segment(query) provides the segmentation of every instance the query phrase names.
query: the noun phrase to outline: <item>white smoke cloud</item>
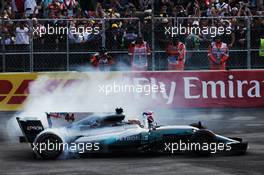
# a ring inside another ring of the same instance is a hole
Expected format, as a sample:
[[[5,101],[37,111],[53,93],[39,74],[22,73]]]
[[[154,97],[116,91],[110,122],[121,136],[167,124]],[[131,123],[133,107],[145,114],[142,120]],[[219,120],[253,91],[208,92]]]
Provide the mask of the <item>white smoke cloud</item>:
[[[35,117],[41,120],[46,127],[47,125],[45,112],[98,112],[114,112],[116,107],[122,107],[128,117],[126,118],[131,118],[140,117],[143,111],[151,108],[151,98],[145,98],[143,97],[137,100],[134,97],[135,94],[131,93],[111,93],[107,95],[99,90],[99,86],[113,84],[113,83],[120,84],[124,83],[128,84],[129,82],[119,73],[87,72],[89,73],[66,73],[62,76],[65,81],[64,81],[58,85],[50,82],[51,79],[49,74],[39,76],[35,81],[30,84],[29,91],[30,92],[23,110],[10,119],[7,125],[7,128],[15,128],[8,131],[9,139],[14,140],[18,135],[22,135],[16,120],[15,117]],[[65,82],[73,77],[81,79],[83,81],[77,81],[65,86]],[[61,76],[54,76],[60,80]],[[80,75],[81,77],[76,77],[76,75]]]

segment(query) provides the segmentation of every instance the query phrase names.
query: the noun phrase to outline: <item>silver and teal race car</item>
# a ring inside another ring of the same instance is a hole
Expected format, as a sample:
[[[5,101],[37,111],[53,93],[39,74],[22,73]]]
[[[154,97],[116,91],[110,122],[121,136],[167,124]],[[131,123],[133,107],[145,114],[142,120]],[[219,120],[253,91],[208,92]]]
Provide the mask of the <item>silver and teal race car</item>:
[[[133,119],[125,121],[125,116],[122,109],[118,108],[115,113],[93,114],[73,113],[47,113],[48,126],[45,129],[40,119],[22,117],[16,118],[24,136],[19,137],[21,142],[29,142],[36,156],[45,159],[54,159],[65,156],[73,155],[78,156],[85,155],[111,153],[162,153],[174,154],[175,153],[189,153],[202,156],[206,156],[218,153],[244,154],[248,148],[248,144],[239,138],[230,138],[219,135],[203,127],[200,122],[189,125],[174,125],[160,126],[156,124],[150,124],[148,120],[143,118],[143,122],[137,119]],[[64,125],[57,127],[53,125],[62,119],[64,120]],[[77,120],[78,116],[83,119]]]

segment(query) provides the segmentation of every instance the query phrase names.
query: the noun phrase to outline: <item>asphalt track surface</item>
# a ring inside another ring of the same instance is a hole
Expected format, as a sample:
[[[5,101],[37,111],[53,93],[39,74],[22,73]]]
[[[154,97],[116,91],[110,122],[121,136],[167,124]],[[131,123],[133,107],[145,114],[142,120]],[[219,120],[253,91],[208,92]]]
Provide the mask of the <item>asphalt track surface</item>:
[[[221,174],[242,174],[259,175],[264,174],[264,109],[227,109],[223,110],[217,109],[213,110],[204,109],[200,110],[165,111],[176,115],[168,115],[164,121],[162,120],[163,124],[188,124],[200,120],[211,129],[226,136],[242,137],[244,140],[249,142],[249,149],[246,155],[240,156],[222,156],[220,155],[208,157],[194,157],[186,155],[161,155],[157,156],[153,155],[146,156],[140,155],[115,155],[75,159],[57,160],[47,161],[34,158],[31,148],[26,144],[15,144],[6,139],[6,131],[5,127],[6,121],[13,115],[10,113],[0,113],[0,174],[23,174],[27,175],[40,174],[83,174],[87,175],[112,174],[149,174],[153,175],[158,174],[193,174],[197,175],[204,174],[210,174],[214,175]]]

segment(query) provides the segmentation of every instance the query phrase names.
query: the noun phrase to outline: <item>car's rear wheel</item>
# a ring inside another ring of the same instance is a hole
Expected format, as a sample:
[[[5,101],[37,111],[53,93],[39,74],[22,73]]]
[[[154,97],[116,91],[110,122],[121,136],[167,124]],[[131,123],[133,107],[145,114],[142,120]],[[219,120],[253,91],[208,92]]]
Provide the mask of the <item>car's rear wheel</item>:
[[[191,152],[197,154],[195,155],[203,156],[207,156],[211,155],[212,150],[211,144],[215,143],[216,142],[216,138],[215,134],[210,131],[205,129],[201,129],[201,130],[196,131],[192,136],[190,140],[191,144]]]
[[[35,143],[37,146],[36,152],[41,158],[46,159],[55,159],[59,157],[63,151],[63,143],[62,139],[58,136],[54,134],[44,134],[39,136]]]

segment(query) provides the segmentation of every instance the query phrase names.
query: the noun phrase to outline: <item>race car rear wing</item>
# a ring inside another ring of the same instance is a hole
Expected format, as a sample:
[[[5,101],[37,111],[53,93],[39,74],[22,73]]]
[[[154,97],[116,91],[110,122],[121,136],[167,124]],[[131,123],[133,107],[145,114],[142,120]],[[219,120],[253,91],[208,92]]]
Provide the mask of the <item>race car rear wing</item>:
[[[17,117],[16,119],[18,123],[23,134],[23,136],[20,136],[19,139],[20,142],[25,142],[32,143],[35,141],[34,140],[39,133],[44,130],[44,127],[41,122],[42,121],[37,118],[23,117]],[[51,128],[55,125],[55,127],[68,125],[70,121],[71,122],[73,122],[75,120],[74,113],[67,113],[63,112],[65,113],[46,113],[47,120],[48,124],[48,127]]]
[[[40,120],[32,118],[21,118],[17,117],[16,119],[19,125],[24,136],[20,137],[19,140],[20,142],[24,142],[33,143],[34,141],[34,140],[39,133],[44,130],[44,128]]]
[[[21,130],[23,134],[23,136],[19,137],[19,142],[24,142],[33,143],[36,136],[47,127],[50,128],[61,127],[66,126],[75,121],[77,121],[92,114],[93,113],[85,112],[49,112],[51,113],[46,113],[46,117],[48,126],[45,126],[45,128],[41,122],[41,120],[37,118],[27,117],[18,117],[16,118]]]

